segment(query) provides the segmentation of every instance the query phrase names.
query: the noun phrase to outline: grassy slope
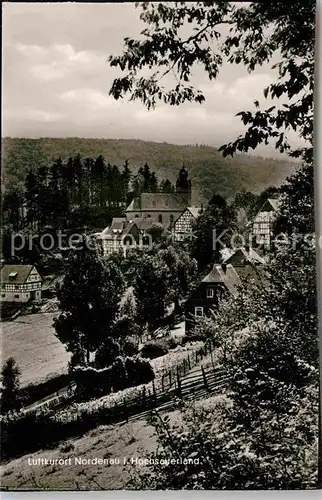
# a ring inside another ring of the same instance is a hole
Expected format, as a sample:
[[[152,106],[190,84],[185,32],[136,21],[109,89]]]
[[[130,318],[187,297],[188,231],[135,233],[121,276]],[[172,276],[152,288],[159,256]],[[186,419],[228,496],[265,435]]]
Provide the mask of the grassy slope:
[[[5,138],[3,142],[3,158],[5,181],[7,185],[22,184],[26,172],[30,165],[34,167],[48,163],[59,156],[63,158],[80,153],[82,157],[95,157],[102,154],[108,162],[122,166],[125,160],[129,161],[131,169],[135,170],[146,162],[155,170],[159,179],[167,177],[173,182],[176,178],[179,166],[184,162],[189,170],[193,185],[193,204],[208,200],[215,193],[229,197],[242,188],[258,192],[271,185],[279,185],[294,169],[294,165],[286,161],[241,155],[231,158],[224,159],[216,149],[209,146],[183,146],[164,143],[157,143],[138,140],[91,139],[75,138],[55,139],[51,138],[31,139]]]
[[[66,351],[64,346],[54,335],[53,321],[54,313],[44,313],[42,314],[34,314],[23,316],[19,316],[16,320],[3,323],[2,332],[2,359],[5,360],[11,356],[14,357],[21,371],[21,384],[26,385],[30,383],[37,383],[55,374],[66,372],[70,354]]]
[[[150,472],[150,468],[132,464],[123,465],[124,456],[130,463],[131,457],[142,459],[147,458],[151,452],[155,451],[157,446],[157,437],[154,429],[144,418],[124,423],[108,426],[100,426],[81,437],[70,440],[50,450],[44,450],[17,458],[1,466],[1,483],[3,489],[15,490],[62,490],[77,490],[97,490],[101,489],[108,490],[129,489],[128,480],[143,470]],[[74,457],[90,459],[99,458],[120,459],[121,465],[74,465]],[[36,466],[28,465],[28,458],[65,459],[70,457],[73,465],[52,465]],[[196,402],[197,407],[203,406],[208,408],[224,398],[220,395],[214,395],[208,398],[202,399]],[[180,412],[176,411],[162,413],[162,417],[168,414],[171,424],[181,424]]]

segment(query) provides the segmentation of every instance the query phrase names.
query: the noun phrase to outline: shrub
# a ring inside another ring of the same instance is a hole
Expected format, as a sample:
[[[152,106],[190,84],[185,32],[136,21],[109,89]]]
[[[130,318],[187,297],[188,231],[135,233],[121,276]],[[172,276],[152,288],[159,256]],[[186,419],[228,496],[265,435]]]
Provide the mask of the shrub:
[[[149,382],[154,378],[154,371],[148,361],[135,358],[126,358],[118,357],[112,365],[106,368],[98,369],[90,366],[84,367],[77,367],[74,372],[74,378],[77,385],[77,397],[84,400],[108,394],[113,391],[116,392],[123,389]]]
[[[95,357],[95,364],[96,368],[104,368],[112,365],[117,357],[120,355],[120,346],[118,342],[111,338],[107,338],[104,343],[100,346],[96,352]]]
[[[45,381],[38,384],[30,384],[18,390],[18,394],[19,398],[23,401],[24,405],[29,405],[44,398],[49,395],[54,393],[67,386],[71,382],[72,378],[71,374],[62,374],[52,377]]]
[[[162,346],[157,343],[156,343],[151,342],[144,345],[140,352],[140,356],[143,358],[155,359],[156,358],[164,355],[168,353],[168,349],[166,347]]]
[[[130,336],[126,338],[122,345],[122,352],[124,356],[128,356],[130,357],[135,355],[138,354],[138,343],[134,336]]]
[[[78,349],[72,353],[71,358],[68,364],[68,368],[69,372],[73,370],[75,366],[82,365],[86,364],[85,363],[85,354],[84,350],[80,349]]]
[[[150,363],[146,360],[138,358],[132,358],[128,357],[125,362],[125,366],[127,374],[128,380],[131,384],[133,386],[147,383],[154,379],[155,375],[152,367]]]
[[[18,393],[20,381],[20,370],[14,358],[10,356],[7,360],[3,366],[1,373],[1,381],[2,385],[1,394],[1,410],[5,412],[19,408],[21,405],[21,401],[19,400]]]

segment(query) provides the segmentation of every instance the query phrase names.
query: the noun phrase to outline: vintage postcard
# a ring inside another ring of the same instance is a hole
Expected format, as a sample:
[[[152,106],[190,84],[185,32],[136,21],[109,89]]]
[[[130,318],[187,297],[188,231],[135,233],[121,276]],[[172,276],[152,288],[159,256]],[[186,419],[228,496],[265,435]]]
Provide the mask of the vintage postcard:
[[[316,50],[316,6],[313,0],[269,2],[7,2],[3,3],[3,86],[1,285],[1,491],[108,490],[315,490],[321,486],[319,427],[319,370],[317,250],[322,243],[316,228],[314,184],[313,103]]]

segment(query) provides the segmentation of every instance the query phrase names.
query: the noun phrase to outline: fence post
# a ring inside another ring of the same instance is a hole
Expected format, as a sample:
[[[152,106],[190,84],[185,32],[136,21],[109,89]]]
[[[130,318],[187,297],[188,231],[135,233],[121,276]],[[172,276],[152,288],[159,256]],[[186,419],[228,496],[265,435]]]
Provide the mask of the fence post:
[[[161,378],[161,380],[162,392],[164,392],[164,373]]]
[[[128,422],[128,410],[125,396],[123,401],[124,409],[124,414],[126,422]]]
[[[153,379],[152,384],[153,389],[154,401],[156,407],[157,404],[157,395],[155,386],[155,382]]]
[[[213,371],[215,371],[215,368],[213,356],[213,351],[211,350],[210,352],[211,360]]]
[[[204,385],[207,392],[211,392],[209,390],[209,388],[207,380],[205,371],[203,365],[201,365],[201,369],[203,378]]]
[[[188,361],[189,371],[191,369],[191,365],[190,356],[188,353]]]
[[[146,403],[146,387],[144,386],[142,390],[142,406],[145,407]]]
[[[169,370],[169,385],[171,388],[172,384],[172,375],[171,377],[172,373],[171,375],[171,370]]]
[[[178,397],[182,399],[181,380],[180,382],[179,370],[178,372],[177,370],[177,391]]]

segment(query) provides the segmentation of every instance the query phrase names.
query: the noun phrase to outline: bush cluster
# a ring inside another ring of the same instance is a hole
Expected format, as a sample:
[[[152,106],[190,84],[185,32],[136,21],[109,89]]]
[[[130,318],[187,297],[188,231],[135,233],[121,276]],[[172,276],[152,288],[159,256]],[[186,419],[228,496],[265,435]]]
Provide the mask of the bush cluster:
[[[25,407],[48,396],[60,390],[68,385],[71,381],[71,374],[67,373],[68,374],[61,374],[50,378],[44,381],[37,384],[30,384],[18,390],[18,397],[22,402]]]
[[[74,379],[77,385],[77,394],[79,399],[88,399],[93,397],[97,397],[138,385],[147,383],[154,379],[154,372],[149,362],[143,359],[127,357],[123,358],[119,356],[115,360],[113,364],[107,368],[97,369],[91,366],[85,367],[77,366],[74,371]]]
[[[147,343],[143,346],[140,352],[140,356],[143,358],[155,359],[156,358],[168,354],[169,350],[173,349],[177,347],[178,343],[173,337],[167,336]]]

